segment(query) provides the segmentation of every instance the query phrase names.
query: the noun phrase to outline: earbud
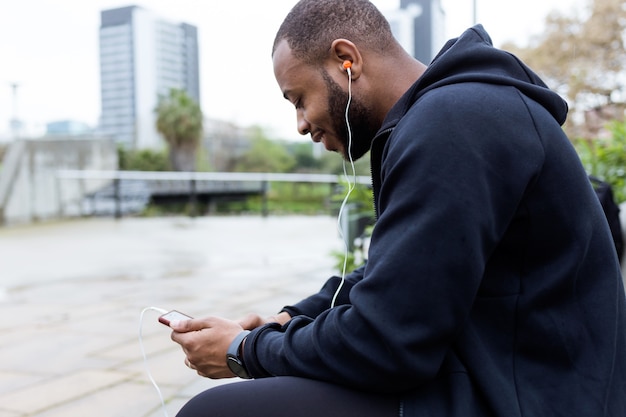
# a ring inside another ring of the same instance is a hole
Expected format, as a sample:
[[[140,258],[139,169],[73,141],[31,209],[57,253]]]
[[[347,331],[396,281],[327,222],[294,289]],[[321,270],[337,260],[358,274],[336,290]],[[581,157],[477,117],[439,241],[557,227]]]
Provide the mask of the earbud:
[[[351,80],[351,70],[352,62],[348,60],[345,60],[343,63],[343,67],[347,72],[347,73]]]

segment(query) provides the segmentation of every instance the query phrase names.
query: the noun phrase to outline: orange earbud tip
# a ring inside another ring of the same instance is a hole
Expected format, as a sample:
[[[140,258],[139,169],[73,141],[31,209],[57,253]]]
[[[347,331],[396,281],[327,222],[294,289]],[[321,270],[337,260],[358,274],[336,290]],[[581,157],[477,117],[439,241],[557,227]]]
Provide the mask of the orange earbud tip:
[[[352,64],[350,61],[347,60],[343,62],[343,68],[346,69],[351,68]]]

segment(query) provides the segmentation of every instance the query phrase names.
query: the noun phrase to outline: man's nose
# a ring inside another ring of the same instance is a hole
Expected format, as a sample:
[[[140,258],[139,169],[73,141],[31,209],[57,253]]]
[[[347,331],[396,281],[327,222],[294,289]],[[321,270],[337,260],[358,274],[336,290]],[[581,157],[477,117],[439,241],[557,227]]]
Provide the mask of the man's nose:
[[[310,131],[310,125],[304,116],[304,111],[303,113],[302,109],[298,109],[297,112],[297,128],[298,132],[302,135],[306,135],[311,132]]]

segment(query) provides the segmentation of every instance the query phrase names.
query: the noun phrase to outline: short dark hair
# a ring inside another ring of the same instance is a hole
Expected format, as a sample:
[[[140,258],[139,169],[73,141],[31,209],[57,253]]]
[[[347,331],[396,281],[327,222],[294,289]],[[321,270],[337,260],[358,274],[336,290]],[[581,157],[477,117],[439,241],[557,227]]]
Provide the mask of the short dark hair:
[[[332,43],[335,39],[343,38],[351,41],[360,48],[368,49],[383,53],[394,42],[389,23],[380,11],[369,0],[301,0],[292,9],[283,22],[277,33],[273,47],[272,56],[281,40],[286,40],[294,56],[308,63],[314,64],[326,58]]]

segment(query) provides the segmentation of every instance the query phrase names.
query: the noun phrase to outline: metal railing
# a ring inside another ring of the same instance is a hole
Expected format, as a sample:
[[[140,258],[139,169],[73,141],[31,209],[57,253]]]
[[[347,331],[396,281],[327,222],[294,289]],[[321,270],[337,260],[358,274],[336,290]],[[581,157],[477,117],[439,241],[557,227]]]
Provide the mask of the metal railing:
[[[189,203],[195,208],[199,192],[221,194],[225,193],[227,188],[231,192],[239,190],[246,195],[259,194],[263,197],[262,208],[263,215],[267,215],[267,201],[266,192],[270,182],[315,183],[339,184],[344,176],[325,174],[258,173],[245,172],[179,172],[133,171],[74,170],[64,169],[57,171],[56,176],[58,180],[90,180],[109,181],[112,186],[112,197],[114,201],[114,214],[116,218],[122,217],[122,185],[124,181],[169,182],[188,182]],[[369,176],[357,176],[355,180],[360,184],[371,184]],[[181,187],[176,187],[179,193]],[[205,188],[199,191],[199,187]]]

